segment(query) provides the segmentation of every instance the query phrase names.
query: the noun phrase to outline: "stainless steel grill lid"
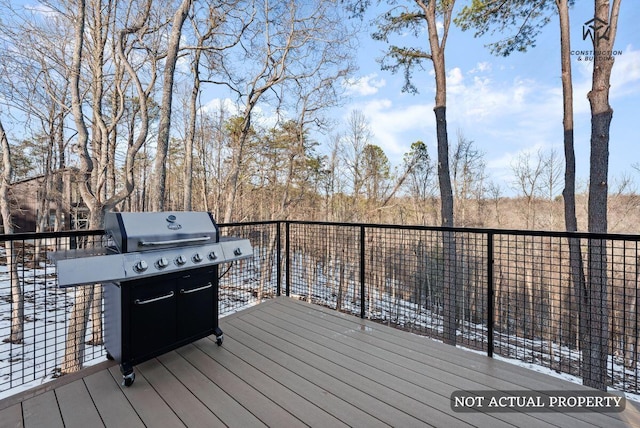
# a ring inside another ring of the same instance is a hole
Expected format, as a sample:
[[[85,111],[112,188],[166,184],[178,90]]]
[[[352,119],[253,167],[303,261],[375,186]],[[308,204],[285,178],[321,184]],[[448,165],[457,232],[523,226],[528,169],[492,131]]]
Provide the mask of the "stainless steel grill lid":
[[[122,213],[108,212],[105,216],[105,229],[112,238],[120,253],[202,244],[218,242],[218,228],[209,213],[203,212],[153,212],[149,213],[131,212]]]

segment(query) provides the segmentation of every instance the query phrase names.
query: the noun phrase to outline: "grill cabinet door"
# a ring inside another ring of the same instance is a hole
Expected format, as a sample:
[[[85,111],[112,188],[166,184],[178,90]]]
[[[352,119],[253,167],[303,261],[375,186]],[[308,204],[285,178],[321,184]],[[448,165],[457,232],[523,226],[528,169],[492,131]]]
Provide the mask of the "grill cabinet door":
[[[131,286],[130,307],[130,342],[133,360],[142,361],[151,356],[156,355],[161,351],[170,348],[177,338],[175,280],[166,279],[161,281],[158,277],[136,282],[135,286]]]
[[[217,324],[217,311],[215,299],[218,291],[217,282],[217,267],[210,268],[191,271],[183,275],[178,282],[177,292],[178,306],[178,337],[182,340],[190,341],[203,337],[212,333]]]

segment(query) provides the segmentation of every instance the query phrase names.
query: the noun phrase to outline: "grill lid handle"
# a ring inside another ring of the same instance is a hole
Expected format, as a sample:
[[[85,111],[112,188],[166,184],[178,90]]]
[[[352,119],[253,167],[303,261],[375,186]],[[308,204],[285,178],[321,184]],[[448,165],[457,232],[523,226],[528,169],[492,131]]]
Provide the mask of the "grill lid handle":
[[[202,236],[204,237],[191,238],[179,239],[175,240],[153,241],[139,241],[139,246],[151,246],[172,245],[190,243],[203,242],[211,240],[211,236]]]

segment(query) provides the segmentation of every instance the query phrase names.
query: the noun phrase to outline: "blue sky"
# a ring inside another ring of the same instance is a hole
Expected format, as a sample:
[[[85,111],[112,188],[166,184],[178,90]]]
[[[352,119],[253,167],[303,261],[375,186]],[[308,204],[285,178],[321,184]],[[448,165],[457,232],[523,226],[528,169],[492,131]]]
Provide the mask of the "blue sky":
[[[520,153],[555,150],[563,162],[562,94],[560,76],[559,25],[556,18],[550,22],[539,37],[537,46],[524,53],[515,53],[506,58],[493,56],[484,45],[498,36],[475,39],[472,32],[462,32],[452,25],[446,49],[448,130],[450,144],[455,144],[458,132],[474,142],[475,147],[483,152],[489,176],[501,187],[504,194],[512,194],[511,164]],[[402,93],[403,75],[381,71],[376,59],[382,56],[384,45],[371,39],[368,31],[362,34],[358,74],[350,83],[350,101],[339,115],[345,117],[352,108],[362,111],[368,119],[374,136],[373,143],[382,147],[394,166],[399,164],[413,141],[420,140],[426,142],[433,157],[436,153],[435,124],[433,109],[435,88],[431,64],[427,63],[424,71],[414,73],[419,95]],[[610,103],[614,111],[610,143],[610,183],[613,188],[624,174],[631,176],[640,187],[640,173],[631,166],[640,166],[640,141],[636,124],[640,117],[640,2],[632,0],[622,3],[615,46],[621,53],[616,59],[613,69]],[[586,61],[580,55],[572,55],[575,125],[575,139],[578,181],[585,187],[589,172],[590,111],[587,94],[591,87],[592,62]],[[592,50],[591,40],[583,40],[583,24],[593,17],[593,1],[579,0],[571,12],[572,50]]]

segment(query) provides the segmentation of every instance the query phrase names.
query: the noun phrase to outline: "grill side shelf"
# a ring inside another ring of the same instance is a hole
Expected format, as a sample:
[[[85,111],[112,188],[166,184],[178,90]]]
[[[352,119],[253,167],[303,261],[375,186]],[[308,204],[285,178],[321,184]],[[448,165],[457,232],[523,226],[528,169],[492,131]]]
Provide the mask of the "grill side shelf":
[[[114,281],[114,278],[126,278],[125,261],[123,255],[119,254],[114,254],[106,256],[83,257],[78,259],[61,259],[56,262],[58,282],[58,287],[67,287],[76,285],[106,282]]]

